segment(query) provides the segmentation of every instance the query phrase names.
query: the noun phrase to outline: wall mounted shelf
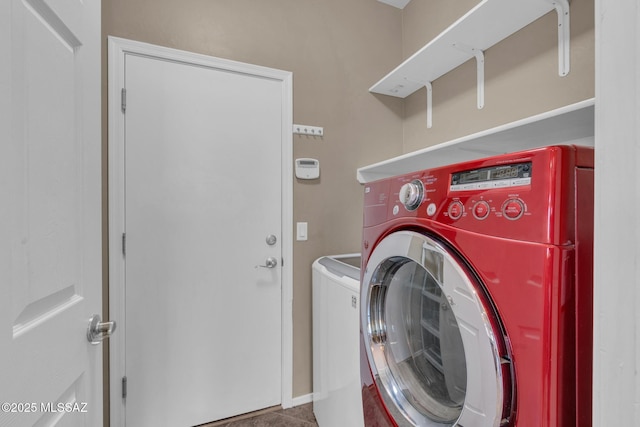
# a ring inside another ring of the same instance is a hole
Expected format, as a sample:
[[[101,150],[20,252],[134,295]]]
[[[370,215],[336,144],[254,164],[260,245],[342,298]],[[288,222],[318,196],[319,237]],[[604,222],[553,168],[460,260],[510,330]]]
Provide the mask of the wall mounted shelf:
[[[420,150],[357,169],[357,179],[361,184],[393,176],[490,156],[556,144],[572,144],[590,146],[594,146],[594,115],[595,101],[593,98],[584,101],[494,128]]]
[[[563,76],[569,73],[570,46],[569,41],[569,0],[530,0],[524,1],[502,0],[484,0],[369,89],[370,92],[404,98],[422,88],[427,86],[428,121],[430,126],[431,102],[430,83],[473,57],[477,58],[478,78],[478,109],[484,105],[484,62],[482,52],[551,11],[555,9],[558,15],[558,58],[559,74]]]

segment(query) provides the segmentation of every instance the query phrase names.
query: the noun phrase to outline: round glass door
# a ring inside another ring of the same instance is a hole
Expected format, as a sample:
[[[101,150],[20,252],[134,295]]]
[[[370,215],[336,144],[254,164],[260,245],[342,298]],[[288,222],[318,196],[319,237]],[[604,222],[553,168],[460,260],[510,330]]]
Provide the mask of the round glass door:
[[[368,338],[367,352],[370,365],[385,404],[399,426],[499,426],[504,419],[505,403],[509,395],[510,369],[504,343],[496,340],[501,336],[494,314],[487,310],[476,281],[454,255],[436,241],[420,233],[401,231],[386,237],[374,250],[367,264],[363,284],[365,288],[362,304],[362,322]]]

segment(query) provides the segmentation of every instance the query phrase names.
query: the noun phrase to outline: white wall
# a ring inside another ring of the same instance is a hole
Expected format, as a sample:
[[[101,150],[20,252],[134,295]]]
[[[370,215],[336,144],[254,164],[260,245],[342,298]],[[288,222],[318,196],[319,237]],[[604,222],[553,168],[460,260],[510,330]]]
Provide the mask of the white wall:
[[[640,145],[637,140],[640,134],[640,4],[637,0],[596,0],[596,98],[595,237],[594,351],[594,427],[625,426],[640,426],[640,377],[638,373],[640,362],[640,292],[638,285],[640,262],[640,168]]]

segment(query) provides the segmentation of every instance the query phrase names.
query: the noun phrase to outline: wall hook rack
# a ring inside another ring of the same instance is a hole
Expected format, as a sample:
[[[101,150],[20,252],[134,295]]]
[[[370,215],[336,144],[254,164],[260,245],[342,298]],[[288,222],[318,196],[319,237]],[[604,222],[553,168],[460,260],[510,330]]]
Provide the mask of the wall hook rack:
[[[298,124],[293,124],[292,130],[293,134],[305,135],[316,136],[320,137],[324,136],[324,131],[323,127],[313,126]]]

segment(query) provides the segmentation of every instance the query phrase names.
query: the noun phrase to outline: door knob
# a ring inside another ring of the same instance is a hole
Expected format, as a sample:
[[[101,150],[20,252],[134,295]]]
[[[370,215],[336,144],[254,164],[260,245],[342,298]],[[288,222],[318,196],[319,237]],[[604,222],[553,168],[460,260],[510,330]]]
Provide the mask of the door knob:
[[[112,335],[116,328],[116,321],[105,322],[101,322],[101,315],[96,314],[91,317],[87,331],[87,338],[90,343],[96,345],[106,338],[108,338]]]
[[[258,265],[254,267],[256,268],[272,268],[276,267],[278,263],[276,258],[274,257],[268,257],[265,262],[265,265]]]

